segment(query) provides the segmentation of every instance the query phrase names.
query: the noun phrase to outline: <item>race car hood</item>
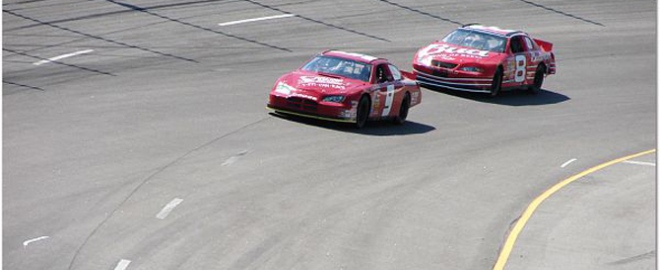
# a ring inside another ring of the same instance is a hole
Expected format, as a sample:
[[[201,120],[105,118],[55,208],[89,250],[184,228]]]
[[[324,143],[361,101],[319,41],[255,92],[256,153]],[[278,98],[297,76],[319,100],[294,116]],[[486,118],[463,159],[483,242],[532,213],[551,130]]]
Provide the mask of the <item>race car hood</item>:
[[[490,62],[499,58],[504,54],[500,53],[472,48],[459,46],[442,42],[436,42],[420,49],[417,53],[414,60],[419,64],[426,66],[431,66],[434,61],[456,64],[475,63],[480,64],[478,63]]]
[[[298,71],[294,71],[280,78],[277,84],[283,83],[293,88],[292,92],[303,95],[312,96],[319,98],[322,96],[333,95],[345,95],[351,93],[360,87],[366,85],[367,83],[359,80],[328,74],[321,74],[314,72]]]

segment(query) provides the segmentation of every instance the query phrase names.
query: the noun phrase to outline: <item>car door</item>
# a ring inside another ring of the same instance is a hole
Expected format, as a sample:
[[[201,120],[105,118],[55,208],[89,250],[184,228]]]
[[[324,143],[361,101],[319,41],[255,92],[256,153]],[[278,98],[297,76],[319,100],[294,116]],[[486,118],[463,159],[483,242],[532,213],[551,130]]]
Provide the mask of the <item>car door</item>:
[[[509,81],[512,86],[520,86],[526,84],[528,72],[528,67],[531,59],[527,48],[522,35],[518,35],[510,38],[509,46],[510,54],[508,61],[511,64],[507,65],[511,68],[510,72]]]
[[[386,63],[383,63],[376,66],[375,72],[375,76],[378,89],[374,98],[372,114],[373,117],[384,118],[394,116],[398,113],[398,108],[402,98],[400,94],[403,84],[401,81],[401,75],[397,68],[390,69],[390,65]]]

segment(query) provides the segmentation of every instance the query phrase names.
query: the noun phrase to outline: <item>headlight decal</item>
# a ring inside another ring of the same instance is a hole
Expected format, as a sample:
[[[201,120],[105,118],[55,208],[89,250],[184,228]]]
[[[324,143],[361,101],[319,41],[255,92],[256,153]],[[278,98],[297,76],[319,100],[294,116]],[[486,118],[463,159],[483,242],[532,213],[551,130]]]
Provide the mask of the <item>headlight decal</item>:
[[[276,87],[275,92],[280,93],[287,95],[290,95],[293,90],[295,90],[295,88],[283,82],[279,82]]]
[[[474,72],[479,72],[479,73],[483,72],[483,69],[479,68],[480,67],[470,66],[467,66],[459,68],[463,71]]]
[[[324,97],[322,101],[327,102],[340,103],[344,100],[344,96],[338,95],[334,95],[332,96],[328,96]]]

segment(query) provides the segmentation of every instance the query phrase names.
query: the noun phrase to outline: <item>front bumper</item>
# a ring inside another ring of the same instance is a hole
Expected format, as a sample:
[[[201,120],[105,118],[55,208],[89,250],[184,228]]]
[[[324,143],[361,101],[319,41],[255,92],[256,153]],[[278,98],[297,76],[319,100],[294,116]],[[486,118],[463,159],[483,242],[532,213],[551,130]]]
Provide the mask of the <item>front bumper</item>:
[[[276,112],[311,118],[329,121],[349,123],[356,123],[357,108],[350,102],[351,105],[347,105],[343,103],[319,102],[309,99],[298,97],[285,97],[271,94],[267,106],[267,108]]]
[[[433,86],[452,90],[483,93],[489,93],[492,87],[493,77],[488,77],[478,76],[471,72],[441,68],[431,68],[419,65],[414,65],[413,72],[415,73],[417,82],[421,85]]]

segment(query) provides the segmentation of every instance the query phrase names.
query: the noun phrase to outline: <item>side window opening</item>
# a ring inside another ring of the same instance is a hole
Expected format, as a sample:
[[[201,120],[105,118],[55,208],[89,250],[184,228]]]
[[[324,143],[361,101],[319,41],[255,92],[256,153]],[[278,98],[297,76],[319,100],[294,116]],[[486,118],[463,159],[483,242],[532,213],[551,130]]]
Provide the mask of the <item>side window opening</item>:
[[[520,35],[515,37],[512,37],[511,40],[510,45],[512,54],[513,53],[519,53],[524,51],[524,47],[522,43]]]
[[[382,65],[378,65],[376,69],[376,83],[382,83],[393,80],[391,75],[389,74],[385,64],[380,64]]]

